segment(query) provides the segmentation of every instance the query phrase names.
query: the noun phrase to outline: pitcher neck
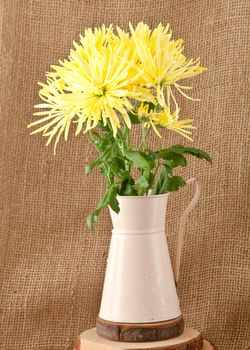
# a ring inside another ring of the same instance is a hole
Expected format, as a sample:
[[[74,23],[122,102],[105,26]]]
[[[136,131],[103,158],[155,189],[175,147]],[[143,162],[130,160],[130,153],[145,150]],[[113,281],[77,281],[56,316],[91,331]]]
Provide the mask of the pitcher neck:
[[[165,228],[166,210],[167,203],[168,197],[168,193],[163,195],[143,196],[117,196],[120,208],[120,211],[117,215],[110,207],[110,212],[113,225],[114,231],[119,232],[119,231],[124,232],[130,233],[136,232],[140,233],[146,230],[149,232],[156,232]]]

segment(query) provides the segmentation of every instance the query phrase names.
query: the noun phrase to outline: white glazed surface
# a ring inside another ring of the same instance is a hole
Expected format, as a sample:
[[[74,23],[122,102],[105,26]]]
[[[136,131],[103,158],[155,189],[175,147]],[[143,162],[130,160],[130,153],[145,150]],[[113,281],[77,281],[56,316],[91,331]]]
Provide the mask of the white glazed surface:
[[[99,316],[103,319],[109,321],[123,323],[145,323],[165,321],[176,318],[181,315],[173,275],[165,234],[165,225],[166,207],[168,195],[160,195],[162,196],[136,197],[125,197],[119,196],[120,211],[118,215],[110,209],[114,229],[113,229],[106,272],[101,305]]]

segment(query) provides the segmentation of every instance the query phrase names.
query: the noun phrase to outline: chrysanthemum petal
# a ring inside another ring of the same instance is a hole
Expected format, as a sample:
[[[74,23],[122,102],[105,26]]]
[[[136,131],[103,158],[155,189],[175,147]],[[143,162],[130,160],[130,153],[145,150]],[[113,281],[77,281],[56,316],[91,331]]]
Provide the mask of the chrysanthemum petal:
[[[133,111],[134,102],[138,101],[156,106],[154,111],[140,108],[147,127],[152,127],[160,138],[159,128],[167,128],[187,137],[191,134],[191,130],[195,128],[190,119],[179,120],[180,111],[175,93],[180,94],[189,100],[197,100],[184,93],[193,87],[180,85],[179,81],[193,77],[203,72],[205,68],[201,67],[199,58],[195,60],[186,58],[183,53],[184,46],[182,39],[174,40],[169,25],[165,26],[160,23],[153,31],[147,24],[140,22],[134,29],[130,22],[130,34],[117,27],[117,35],[113,31],[113,27],[87,28],[81,37],[79,43],[73,41],[73,47],[67,59],[59,60],[58,65],[51,65],[52,71],[46,74],[46,83],[39,83],[40,87],[39,96],[43,102],[34,107],[38,109],[46,109],[33,114],[38,119],[27,126],[30,127],[38,127],[31,134],[41,133],[48,138],[47,145],[55,138],[55,148],[63,132],[65,141],[69,137],[71,125],[76,123],[75,136],[83,130],[87,131],[97,126],[101,119],[105,125],[111,125],[115,138],[119,128],[125,125],[130,128],[132,123],[127,111]],[[172,108],[176,111],[171,113]],[[177,90],[172,89],[173,85]]]

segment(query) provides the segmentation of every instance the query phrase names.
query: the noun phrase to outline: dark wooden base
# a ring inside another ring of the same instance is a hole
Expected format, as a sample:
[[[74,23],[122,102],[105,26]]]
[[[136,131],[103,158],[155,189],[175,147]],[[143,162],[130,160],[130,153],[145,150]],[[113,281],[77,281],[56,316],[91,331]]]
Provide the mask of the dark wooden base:
[[[182,334],[184,327],[184,321],[182,316],[178,317],[178,318],[168,321],[152,323],[137,323],[139,324],[129,323],[125,324],[106,321],[98,317],[96,321],[96,326],[97,334],[106,338],[113,341],[130,342],[148,342],[164,340],[173,338],[177,337]]]
[[[182,334],[178,337],[171,339],[153,342],[145,342],[141,343],[135,342],[131,343],[127,342],[122,342],[112,341],[104,338],[97,335],[95,327],[84,332],[78,337],[75,350],[216,350],[214,346],[206,340],[203,340],[200,332],[196,330],[189,328],[185,328]]]

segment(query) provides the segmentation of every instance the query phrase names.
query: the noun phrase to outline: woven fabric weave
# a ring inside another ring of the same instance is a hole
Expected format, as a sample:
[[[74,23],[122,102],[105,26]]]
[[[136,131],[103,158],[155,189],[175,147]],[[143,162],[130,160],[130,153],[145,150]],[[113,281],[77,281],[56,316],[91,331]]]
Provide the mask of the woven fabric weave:
[[[29,136],[26,126],[32,119],[33,105],[39,102],[37,81],[43,81],[45,71],[60,58],[67,56],[72,43],[86,27],[112,23],[127,28],[129,20],[135,24],[141,20],[153,25],[170,22],[175,38],[184,38],[187,57],[201,57],[202,66],[208,67],[208,72],[195,79],[193,95],[202,98],[201,102],[180,101],[183,116],[194,119],[198,130],[195,134],[195,146],[204,149],[213,156],[214,163],[212,167],[201,161],[192,160],[182,174],[187,178],[195,175],[200,181],[203,187],[201,200],[189,217],[186,229],[178,292],[186,325],[199,329],[221,350],[250,350],[250,312],[249,308],[250,292],[249,234],[250,228],[249,205],[250,188],[249,173],[249,64],[249,31],[250,9],[248,0],[181,0],[125,0],[66,0],[2,0],[0,4],[1,74],[0,95],[1,103],[0,154],[1,231],[0,248],[1,349],[27,349],[52,350],[71,349],[78,334],[94,325],[99,308],[111,229],[111,223],[106,210],[94,232],[88,231],[85,224],[86,216],[94,207],[105,188],[100,174],[86,177],[83,173],[84,165],[95,153],[84,137],[75,138],[72,132],[69,142],[59,145],[55,158],[52,147],[44,148],[45,140],[39,136]],[[177,194],[172,194],[167,215],[167,235],[172,258],[174,255],[179,218],[192,194],[192,190],[183,189]],[[169,132],[164,139],[165,146],[183,142],[179,135]]]

